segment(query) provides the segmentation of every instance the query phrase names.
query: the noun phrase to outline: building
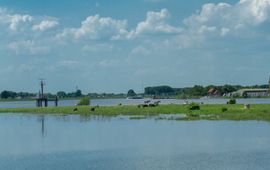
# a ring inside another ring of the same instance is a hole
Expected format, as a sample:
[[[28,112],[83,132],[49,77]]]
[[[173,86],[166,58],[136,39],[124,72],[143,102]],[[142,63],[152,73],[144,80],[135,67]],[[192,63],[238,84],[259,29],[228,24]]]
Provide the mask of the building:
[[[210,88],[207,93],[208,95],[208,97],[220,97],[220,94],[218,90],[214,88]]]
[[[235,92],[231,93],[232,96],[248,97],[265,97],[270,96],[270,78],[269,76],[268,88],[262,88],[246,89],[241,89]]]
[[[241,89],[233,93],[234,96],[249,97],[265,97],[269,95],[269,89]]]

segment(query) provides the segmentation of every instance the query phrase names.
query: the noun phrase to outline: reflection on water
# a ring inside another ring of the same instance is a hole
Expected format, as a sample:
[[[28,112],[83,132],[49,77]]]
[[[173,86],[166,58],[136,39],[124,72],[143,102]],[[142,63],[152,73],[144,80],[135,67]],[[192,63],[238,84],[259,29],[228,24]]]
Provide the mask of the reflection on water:
[[[92,100],[91,101],[91,105],[96,106],[96,105],[103,106],[115,106],[121,103],[121,104],[126,105],[134,105],[143,104],[145,100],[149,100],[147,99],[94,99]],[[29,108],[36,107],[35,102],[33,101],[17,101],[15,102],[0,102],[0,108]],[[237,103],[242,104],[270,104],[270,98],[253,98],[249,99],[237,99]],[[207,99],[192,99],[188,100],[189,103],[196,102],[196,103],[213,104],[226,104],[228,100],[229,99],[211,99],[205,98]],[[152,102],[159,101],[161,101],[161,104],[182,104],[186,102],[186,100],[176,99],[161,99],[157,100],[152,100]],[[59,102],[59,106],[75,106],[78,102],[78,100],[60,100]],[[49,106],[54,106],[54,102],[48,102]]]
[[[45,116],[43,115],[38,117],[38,121],[41,122],[41,131],[43,137],[45,133]]]
[[[41,170],[58,169],[62,170],[71,169],[101,169],[124,170],[129,169],[156,170],[171,169],[173,170],[184,169],[212,170],[217,169],[244,169],[270,169],[270,127],[269,123],[253,121],[212,121],[196,121],[192,122],[178,121],[168,121],[155,119],[131,120],[126,116],[114,117],[99,117],[95,116],[91,117],[83,116],[56,116],[50,115],[42,116],[15,114],[0,114],[0,169],[11,170],[27,169],[28,170]]]

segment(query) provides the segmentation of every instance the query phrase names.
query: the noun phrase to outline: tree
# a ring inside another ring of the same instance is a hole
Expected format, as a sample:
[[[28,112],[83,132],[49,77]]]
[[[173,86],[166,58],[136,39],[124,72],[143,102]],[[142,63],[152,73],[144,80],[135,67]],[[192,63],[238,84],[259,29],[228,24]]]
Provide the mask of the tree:
[[[67,97],[67,95],[64,91],[59,91],[58,93],[57,91],[57,95],[59,98],[63,98]]]
[[[1,98],[6,99],[10,97],[10,95],[8,91],[2,91],[1,94]]]
[[[225,94],[233,92],[237,90],[234,86],[230,85],[224,85],[223,87],[222,85],[221,92],[223,94]]]
[[[168,86],[157,86],[155,87],[146,87],[145,90],[145,94],[150,95],[161,95],[165,94],[167,95],[171,94],[175,94],[175,91],[172,87]]]
[[[202,96],[206,94],[207,93],[205,88],[204,87],[199,85],[195,85],[190,91],[190,95],[193,96]]]
[[[16,92],[8,91],[2,91],[1,94],[1,98],[5,99],[10,98],[14,98],[18,95],[17,94]]]
[[[136,96],[136,94],[133,89],[130,89],[127,94],[127,96],[132,96],[130,97]]]
[[[75,97],[81,97],[82,95],[82,94],[81,90],[78,89],[75,93]]]

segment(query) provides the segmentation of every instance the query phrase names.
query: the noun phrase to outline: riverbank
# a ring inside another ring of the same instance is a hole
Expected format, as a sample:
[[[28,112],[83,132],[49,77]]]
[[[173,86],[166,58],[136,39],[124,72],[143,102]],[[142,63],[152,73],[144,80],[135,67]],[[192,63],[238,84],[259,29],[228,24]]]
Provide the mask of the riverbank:
[[[142,116],[146,118],[149,116],[153,116],[161,114],[183,114],[186,116],[176,119],[179,120],[251,120],[270,121],[270,104],[253,104],[250,109],[245,109],[243,105],[200,105],[200,110],[190,110],[189,105],[162,105],[155,107],[140,108],[137,106],[102,106],[98,107],[82,106],[53,107],[41,108],[12,108],[8,109],[4,108],[0,109],[0,113],[20,113],[43,114],[76,114],[83,115],[114,116],[121,115],[138,116]]]

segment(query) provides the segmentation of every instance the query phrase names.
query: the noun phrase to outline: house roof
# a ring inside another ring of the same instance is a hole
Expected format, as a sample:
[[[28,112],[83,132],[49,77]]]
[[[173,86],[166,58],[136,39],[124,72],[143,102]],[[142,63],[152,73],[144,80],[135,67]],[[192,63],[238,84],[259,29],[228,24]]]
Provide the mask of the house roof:
[[[208,91],[209,94],[212,94],[216,92],[215,88],[210,88]]]

